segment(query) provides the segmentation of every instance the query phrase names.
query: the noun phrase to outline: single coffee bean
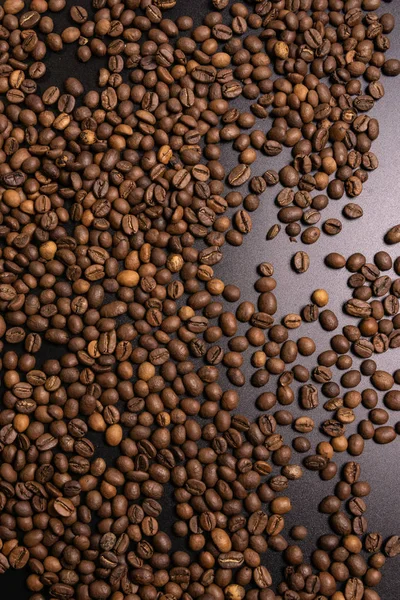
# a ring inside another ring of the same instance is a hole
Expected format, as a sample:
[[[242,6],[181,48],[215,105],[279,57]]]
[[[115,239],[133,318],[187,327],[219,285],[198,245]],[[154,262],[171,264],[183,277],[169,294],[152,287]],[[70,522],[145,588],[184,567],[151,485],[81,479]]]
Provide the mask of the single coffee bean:
[[[310,265],[310,261],[309,257],[306,252],[300,251],[294,255],[292,260],[293,266],[296,272],[299,273],[304,273],[308,270]]]
[[[398,243],[400,240],[400,225],[395,225],[397,226],[394,226],[386,233],[385,238],[385,242],[390,245]]]

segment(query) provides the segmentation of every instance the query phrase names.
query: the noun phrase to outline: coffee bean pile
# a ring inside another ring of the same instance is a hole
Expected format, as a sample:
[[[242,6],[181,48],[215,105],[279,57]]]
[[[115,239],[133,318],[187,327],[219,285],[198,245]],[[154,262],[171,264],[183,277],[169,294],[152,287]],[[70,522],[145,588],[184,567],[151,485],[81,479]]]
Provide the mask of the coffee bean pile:
[[[380,77],[400,74],[400,61],[385,56],[395,21],[390,14],[376,15],[381,0],[264,0],[249,5],[216,0],[198,27],[188,15],[168,20],[163,10],[175,7],[176,0],[93,0],[88,8],[57,0],[5,0],[0,7],[0,342],[2,387],[0,424],[0,572],[26,568],[31,600],[125,600],[380,600],[375,590],[386,557],[400,554],[400,539],[369,532],[364,514],[370,485],[360,480],[359,463],[336,464],[334,453],[361,454],[365,438],[385,443],[397,437],[373,390],[345,392],[341,401],[331,366],[343,371],[341,386],[352,389],[367,374],[391,410],[398,410],[398,392],[391,389],[397,379],[366,361],[355,371],[350,354],[363,335],[377,353],[389,327],[373,306],[376,332],[365,321],[332,338],[332,349],[321,353],[313,370],[295,361],[314,355],[317,346],[309,336],[293,339],[302,322],[318,321],[327,332],[339,327],[325,290],[316,288],[302,314],[288,313],[279,322],[272,263],[258,265],[257,304],[241,298],[240,288],[217,277],[225,243],[238,247],[252,228],[252,216],[268,188],[277,185],[278,218],[291,238],[308,245],[318,241],[320,214],[330,200],[359,196],[369,173],[379,165],[370,147],[379,134],[378,121],[366,115],[385,93]],[[309,563],[298,543],[308,534],[302,524],[285,531],[285,517],[293,508],[286,490],[310,471],[317,471],[323,481],[340,476],[334,495],[324,498],[319,509],[329,515],[330,533],[321,537]],[[77,60],[100,66],[97,89],[87,89],[74,75],[47,87],[49,54],[62,52],[66,44],[77,44]],[[373,268],[365,262],[354,270],[373,283],[347,304],[359,309],[386,286],[379,274],[386,260],[382,254]],[[277,392],[263,391],[255,401],[260,414],[254,422],[245,417],[238,389],[245,384],[244,362],[252,365],[251,385],[257,389],[274,385]],[[313,450],[307,435],[317,425],[308,413],[319,406],[320,393],[328,399],[324,406],[336,416],[317,424],[325,437]],[[293,154],[284,168],[254,175],[258,158],[278,156],[288,147]],[[287,566],[280,581],[272,581],[267,552],[281,552]],[[362,402],[370,411],[369,419],[359,423],[360,433],[346,436],[346,425],[356,420],[352,409]],[[292,265],[300,274],[310,268],[307,253],[298,251]],[[340,232],[341,221],[328,218],[321,228],[328,236]],[[227,174],[223,158],[225,141],[238,163]],[[362,216],[362,208],[351,201],[342,210],[347,219]],[[57,14],[67,11],[70,27],[59,29]],[[330,266],[345,266],[340,255],[326,257]],[[102,458],[102,444],[111,448],[113,461]],[[171,528],[164,513],[172,507],[176,518]],[[275,238],[281,226],[275,223],[266,238]],[[248,103],[248,111],[237,108],[238,98]],[[306,457],[297,464],[292,451]]]
[[[394,262],[386,251],[381,251],[375,254],[373,262],[368,263],[366,257],[360,253],[356,253],[348,257],[347,261],[342,261],[331,255],[326,258],[331,267],[336,268],[343,263],[351,274],[348,280],[348,285],[352,290],[352,298],[345,303],[344,310],[350,316],[360,319],[358,327],[352,327],[349,331],[350,335],[349,340],[352,344],[352,350],[357,356],[368,359],[375,354],[385,353],[390,348],[397,348],[399,344],[398,328],[400,324],[399,315],[400,279],[391,276],[386,273],[393,270],[396,276],[400,274],[400,261],[398,257]]]
[[[390,413],[378,405],[380,401],[391,411],[397,412],[400,408],[399,390],[393,388],[400,383],[400,372],[397,368],[393,374],[379,368],[373,357],[398,347],[398,316],[399,308],[398,279],[385,273],[394,271],[395,275],[399,275],[399,258],[393,260],[387,251],[379,251],[375,255],[370,264],[362,253],[355,253],[346,259],[338,254],[331,254],[326,257],[326,262],[329,267],[337,269],[345,267],[351,274],[348,280],[349,287],[353,289],[353,297],[344,304],[344,311],[349,315],[359,319],[358,326],[350,325],[343,326],[343,335],[335,335],[331,340],[332,351],[325,351],[317,360],[328,368],[333,366],[348,369],[352,366],[352,360],[348,353],[350,351],[357,357],[363,359],[359,368],[346,372],[341,378],[341,386],[345,388],[355,388],[362,382],[362,376],[369,377],[373,388],[366,388],[361,391],[353,390],[345,393],[343,399],[338,397],[327,403],[324,408],[337,411],[335,416],[339,421],[351,423],[355,421],[354,409],[361,404],[370,411],[367,419],[358,422],[358,434],[354,434],[343,444],[349,452],[356,456],[362,453],[364,446],[364,440],[373,439],[379,444],[386,444],[395,440],[400,429],[399,422],[394,427],[389,425]],[[336,386],[336,396],[340,395],[340,387]],[[378,392],[384,392],[379,398]]]

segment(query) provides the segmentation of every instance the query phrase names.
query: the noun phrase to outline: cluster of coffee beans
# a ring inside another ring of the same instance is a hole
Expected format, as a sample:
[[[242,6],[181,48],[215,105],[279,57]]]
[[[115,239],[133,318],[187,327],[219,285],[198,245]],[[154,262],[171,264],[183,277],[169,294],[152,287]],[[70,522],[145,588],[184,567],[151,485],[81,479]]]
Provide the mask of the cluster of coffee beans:
[[[394,262],[386,251],[381,251],[375,254],[373,262],[368,264],[366,257],[360,253],[356,253],[350,256],[345,263],[346,268],[351,274],[348,280],[349,287],[353,290],[352,297],[344,305],[345,312],[351,316],[359,319],[358,328],[351,328],[351,335],[352,349],[355,354],[363,358],[369,358],[375,354],[385,353],[390,348],[397,348],[399,344],[399,336],[398,329],[400,325],[399,315],[400,279],[391,276],[386,273],[393,270],[397,276],[400,272],[400,261],[398,257]],[[338,264],[332,257],[328,256],[327,261],[333,261]]]
[[[356,197],[378,162],[370,147],[380,131],[377,120],[366,115],[384,94],[381,75],[399,75],[400,61],[385,56],[395,21],[390,14],[376,15],[381,0],[264,0],[248,5],[217,0],[198,27],[190,16],[167,19],[163,10],[175,7],[176,0],[94,0],[85,8],[63,0],[5,0],[0,7],[0,342],[2,389],[0,417],[0,572],[26,568],[31,600],[75,600],[380,600],[375,590],[385,558],[400,553],[400,540],[368,532],[363,498],[370,492],[356,462],[346,464],[334,495],[326,497],[319,508],[330,516],[331,533],[321,537],[309,565],[299,544],[290,544],[282,533],[293,502],[285,491],[307,471],[317,471],[323,480],[332,480],[341,470],[334,453],[361,454],[365,438],[386,444],[397,436],[372,390],[346,392],[341,400],[331,367],[343,370],[342,387],[357,387],[362,374],[369,376],[391,410],[399,408],[398,392],[390,389],[397,379],[365,360],[360,371],[353,370],[350,348],[360,357],[363,342],[379,353],[383,338],[394,339],[377,307],[395,306],[395,281],[391,296],[370,309],[378,330],[364,322],[335,336],[312,370],[296,360],[312,356],[317,349],[311,337],[291,338],[303,322],[319,321],[326,331],[339,327],[326,291],[317,288],[301,314],[291,313],[278,320],[273,265],[267,261],[258,266],[257,305],[242,299],[240,288],[217,277],[225,243],[238,247],[252,228],[251,215],[267,188],[280,184],[278,218],[290,236],[310,245],[320,238],[320,213],[332,198]],[[74,75],[48,86],[47,57],[76,42],[78,60],[93,66],[99,59],[98,86],[90,90]],[[237,389],[245,385],[245,365],[250,347],[251,385],[257,389],[274,384],[277,392],[263,391],[255,402],[261,414],[253,421],[244,415]],[[386,260],[382,253],[375,267],[362,263],[355,270],[373,284],[347,304],[358,309],[387,285],[380,275]],[[320,393],[328,399],[324,406],[336,416],[317,424],[331,441],[321,441],[312,452],[308,435],[316,426],[308,411],[318,408]],[[279,156],[286,147],[293,151],[286,167],[254,175],[258,158]],[[288,565],[279,581],[273,581],[268,562],[268,550],[280,552]],[[345,426],[356,420],[352,409],[362,402],[371,412],[356,434],[346,435]],[[292,263],[299,273],[309,269],[308,254],[299,250]],[[340,220],[327,219],[321,229],[331,236],[341,231]],[[238,162],[228,173],[223,158],[225,141]],[[347,218],[362,216],[361,206],[351,202],[342,209]],[[290,530],[291,539],[301,542],[308,533],[300,524]],[[58,13],[66,14],[70,26],[60,29]],[[299,394],[301,414],[288,409]],[[332,266],[343,266],[339,255],[327,257]],[[281,225],[273,225],[266,238],[276,237]],[[238,98],[248,102],[248,110],[237,109]],[[172,502],[174,525],[165,514]],[[298,465],[291,449],[306,458]],[[104,443],[114,458],[101,456]],[[349,517],[341,506],[348,501]]]
[[[380,582],[382,575],[380,571],[386,561],[386,556],[396,556],[400,551],[399,537],[394,536],[385,542],[378,532],[369,532],[366,516],[367,505],[364,499],[370,492],[369,483],[360,480],[361,468],[356,461],[345,463],[341,480],[337,483],[334,495],[326,496],[319,505],[319,510],[329,516],[330,527],[334,533],[322,535],[318,540],[318,548],[311,555],[311,564],[302,564],[295,567],[289,565],[285,570],[285,581],[278,586],[279,593],[284,597],[300,598],[309,596],[339,599],[360,598],[366,600],[377,600],[378,594],[372,589]],[[302,540],[307,534],[305,527],[297,526],[291,532],[295,539]],[[343,593],[336,591],[337,582],[343,582]],[[313,568],[321,571],[318,577],[313,572]],[[300,561],[300,548],[295,551]],[[367,560],[362,553],[363,549],[367,556]],[[348,504],[344,511],[344,503]]]

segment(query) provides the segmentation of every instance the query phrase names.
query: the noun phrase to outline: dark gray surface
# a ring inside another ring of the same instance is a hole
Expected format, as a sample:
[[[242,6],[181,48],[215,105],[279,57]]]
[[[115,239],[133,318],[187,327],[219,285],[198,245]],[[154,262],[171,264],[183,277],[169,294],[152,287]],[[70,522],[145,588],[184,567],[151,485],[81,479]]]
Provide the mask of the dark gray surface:
[[[347,256],[356,251],[363,252],[371,261],[375,252],[384,247],[383,238],[385,231],[400,221],[399,203],[400,159],[399,79],[384,78],[386,96],[376,104],[372,114],[380,120],[381,135],[372,148],[380,160],[380,168],[371,174],[358,201],[364,209],[364,218],[353,222],[344,220],[343,232],[337,237],[322,235],[318,243],[306,249],[301,242],[291,243],[283,230],[275,240],[267,242],[265,238],[268,228],[276,221],[277,208],[274,203],[276,188],[263,194],[261,205],[253,215],[253,230],[245,239],[241,248],[225,247],[223,264],[216,268],[216,273],[227,283],[235,283],[242,288],[242,299],[255,301],[257,296],[253,287],[256,277],[256,266],[265,259],[273,263],[278,284],[276,291],[279,306],[278,315],[299,311],[309,300],[310,292],[317,287],[324,287],[330,294],[329,307],[340,316],[340,327],[352,321],[341,314],[342,303],[350,296],[346,283],[348,272],[327,270],[323,262],[324,256],[334,250]],[[385,536],[400,532],[400,506],[398,500],[400,475],[399,440],[386,447],[379,447],[372,442],[366,443],[366,449],[361,459],[363,479],[369,479],[373,492],[367,500],[370,531],[379,531]],[[289,492],[294,508],[287,524],[304,524],[309,528],[310,536],[302,545],[306,554],[313,550],[317,536],[329,532],[327,517],[317,512],[318,503],[324,496],[333,492],[334,482],[321,482],[316,474],[306,473],[303,479],[290,485]],[[53,54],[49,57],[47,74],[39,86],[42,90],[51,84],[61,85],[64,78],[70,74],[81,78],[88,90],[95,85],[101,60],[95,59],[83,66],[74,59],[76,46],[68,46],[60,55]],[[391,559],[383,569],[383,580],[378,590],[383,600],[399,600],[400,572],[398,559]],[[211,4],[205,0],[178,0],[177,7],[165,14],[170,19],[182,14],[190,14],[198,25]],[[1,579],[0,599],[8,598],[10,594],[22,600],[29,596],[24,585],[24,573],[10,572]],[[301,327],[291,338],[296,339],[303,335],[311,335],[317,342],[317,353],[329,348],[330,335],[322,331],[318,324]],[[384,4],[380,12],[392,12],[397,16],[398,24],[390,37],[392,46],[388,56],[400,57],[400,5],[398,1]],[[240,390],[242,401],[238,411],[250,417],[258,416],[254,403],[259,392],[248,384]],[[307,274],[297,275],[289,267],[293,253],[305,248],[311,257],[311,266]],[[279,169],[283,164],[283,158],[266,158],[261,155],[253,167],[253,175],[261,174],[268,168]],[[392,350],[377,359],[378,365],[389,371],[399,368],[399,351]],[[329,207],[323,211],[323,220],[329,217],[340,217],[346,198],[339,201],[331,201]],[[267,559],[270,570],[276,575],[281,567],[280,558],[269,553]],[[62,15],[55,15],[56,31],[60,32],[69,20],[65,10]],[[237,154],[224,152],[224,158],[227,169],[235,164]],[[356,409],[357,420],[365,418],[367,411],[362,406]],[[313,415],[317,423],[328,415],[322,409]],[[311,437],[314,446],[323,438],[317,431]],[[251,375],[249,352],[246,356],[246,375]],[[301,362],[311,367],[316,362],[312,358]],[[78,3],[89,8],[89,0],[82,0]],[[368,380],[364,377],[360,389],[368,386]],[[393,247],[389,252],[394,258],[398,255]],[[247,104],[241,100],[237,105],[243,109]],[[301,458],[294,455],[294,462],[300,462]],[[337,370],[334,379],[339,380]],[[347,454],[341,458],[348,460]]]

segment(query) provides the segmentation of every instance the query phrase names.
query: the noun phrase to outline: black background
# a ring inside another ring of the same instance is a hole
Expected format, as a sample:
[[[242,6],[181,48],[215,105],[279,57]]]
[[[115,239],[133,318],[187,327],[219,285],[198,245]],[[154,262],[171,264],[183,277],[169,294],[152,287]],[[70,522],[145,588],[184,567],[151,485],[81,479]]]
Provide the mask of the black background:
[[[327,270],[322,260],[329,252],[336,251],[347,256],[354,252],[363,252],[370,262],[376,252],[384,247],[383,236],[390,227],[400,222],[399,198],[400,158],[399,79],[382,78],[386,92],[385,97],[377,103],[371,114],[380,120],[381,135],[372,148],[380,160],[380,168],[371,174],[362,194],[357,200],[363,207],[364,217],[354,222],[343,219],[343,230],[339,236],[331,237],[322,234],[318,243],[308,248],[304,248],[300,241],[292,244],[283,231],[272,241],[266,241],[266,232],[276,221],[277,208],[274,202],[276,188],[263,194],[259,209],[253,215],[253,228],[240,248],[225,246],[223,262],[214,270],[225,282],[238,284],[242,291],[242,299],[256,301],[257,295],[253,287],[257,277],[256,266],[266,259],[274,264],[277,282],[278,316],[299,311],[308,302],[312,289],[324,287],[330,294],[329,307],[339,315],[340,327],[353,321],[342,314],[342,303],[350,296],[346,283],[348,272]],[[367,499],[369,531],[380,531],[385,536],[399,534],[400,522],[399,482],[400,478],[399,439],[388,446],[380,447],[371,441],[366,443],[365,451],[359,461],[362,466],[362,478],[371,482],[372,492]],[[288,525],[305,524],[310,531],[306,541],[301,543],[306,556],[315,548],[315,539],[330,531],[326,516],[317,512],[318,503],[325,495],[333,493],[334,481],[322,482],[315,473],[306,472],[304,478],[289,485],[289,494],[292,498],[293,510],[287,519]],[[98,68],[104,65],[102,59],[93,59],[87,64],[79,63],[75,57],[76,45],[65,46],[60,54],[49,53],[46,58],[47,72],[39,84],[41,91],[54,84],[61,86],[66,76],[76,76],[85,84],[85,92],[96,87]],[[383,568],[383,580],[377,589],[383,600],[400,600],[400,562],[391,558]],[[30,596],[24,584],[26,573],[9,570],[0,581],[0,600],[13,596],[21,600]],[[165,13],[166,18],[175,19],[178,15],[189,14],[198,25],[212,4],[205,0],[178,0],[175,8]],[[317,341],[317,353],[329,348],[330,335],[322,331],[318,324],[303,326],[293,334],[292,340],[304,335],[310,335]],[[240,391],[241,401],[238,411],[251,418],[259,415],[254,403],[259,391],[247,384]],[[290,258],[299,249],[307,249],[311,259],[311,267],[307,273],[298,276],[290,268]],[[283,152],[278,158],[270,158],[260,155],[253,167],[253,175],[259,175],[269,168],[280,169],[289,155]],[[392,350],[376,358],[379,368],[392,371],[400,367],[399,351]],[[270,551],[264,560],[277,582],[282,564],[278,556]],[[400,58],[400,22],[390,36],[391,47],[388,57]],[[67,10],[53,16],[58,34],[66,26],[72,25],[67,11],[74,3],[67,0]],[[340,216],[346,199],[331,202],[322,215],[323,219]],[[175,518],[171,498],[166,496],[161,530]],[[398,0],[390,3],[384,1],[379,12],[392,12],[400,20],[400,6]],[[237,163],[236,151],[230,151],[223,154],[224,164],[228,170]],[[312,416],[316,422],[326,418],[327,413],[320,407]],[[356,410],[357,422],[367,416],[367,410],[359,406]],[[115,452],[102,446],[102,454],[112,462]],[[323,438],[316,429],[311,436],[313,447]],[[252,371],[247,353],[245,371],[248,380]],[[248,101],[241,100],[236,103],[239,108],[248,109]],[[315,357],[301,362],[311,367],[315,365]],[[90,0],[80,0],[80,5],[90,10]],[[358,389],[368,387],[369,381],[364,377]],[[50,357],[52,351],[46,346],[42,358]],[[394,259],[397,255],[396,247],[388,250]],[[284,434],[286,440],[291,439],[292,434],[288,429]],[[294,453],[293,462],[300,462],[302,458]],[[340,373],[336,370],[334,379],[339,382]],[[348,454],[337,457],[344,461],[348,460]],[[394,413],[389,423],[395,423],[397,419]],[[266,128],[262,122],[257,127]]]

